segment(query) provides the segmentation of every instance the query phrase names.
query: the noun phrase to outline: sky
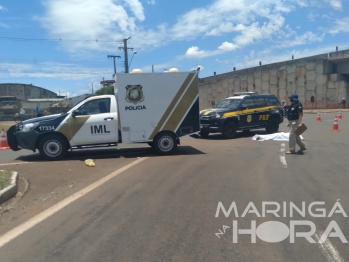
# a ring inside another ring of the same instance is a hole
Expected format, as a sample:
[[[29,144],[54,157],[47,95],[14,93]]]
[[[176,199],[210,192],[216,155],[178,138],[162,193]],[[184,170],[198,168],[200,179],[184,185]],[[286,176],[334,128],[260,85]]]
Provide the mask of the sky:
[[[258,66],[261,60],[262,65],[290,60],[293,54],[294,59],[336,51],[336,45],[340,50],[349,49],[349,0],[202,0],[198,1],[176,0],[65,0],[0,0],[0,83],[10,83],[33,84],[70,97],[83,94],[88,94],[100,88],[100,81],[113,79],[114,69],[114,60],[107,55],[120,56],[115,58],[116,72],[121,73],[125,71],[124,62],[123,39],[127,39],[129,68],[140,69],[145,73],[152,72],[152,65],[155,72],[163,72],[175,67],[181,72],[194,70],[201,67],[199,78],[230,72],[234,67],[238,70]]]

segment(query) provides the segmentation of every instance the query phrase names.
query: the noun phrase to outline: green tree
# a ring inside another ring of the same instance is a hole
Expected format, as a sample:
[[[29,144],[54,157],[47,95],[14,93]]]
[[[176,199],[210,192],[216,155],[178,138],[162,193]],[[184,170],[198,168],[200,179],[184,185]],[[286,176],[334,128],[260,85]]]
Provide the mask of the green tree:
[[[94,93],[97,95],[113,95],[114,93],[114,86],[112,85],[108,86],[106,86],[101,88]]]

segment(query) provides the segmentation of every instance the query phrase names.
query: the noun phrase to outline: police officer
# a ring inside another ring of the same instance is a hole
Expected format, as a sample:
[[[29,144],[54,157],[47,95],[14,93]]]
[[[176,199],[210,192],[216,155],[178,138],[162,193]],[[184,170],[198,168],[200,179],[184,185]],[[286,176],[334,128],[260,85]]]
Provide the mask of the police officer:
[[[40,108],[37,106],[35,110],[37,114],[37,117],[41,117],[42,115]]]
[[[302,105],[299,101],[298,96],[297,94],[292,94],[289,98],[292,104],[290,105],[289,106],[287,114],[287,119],[289,120],[289,124],[287,126],[291,127],[291,130],[289,138],[289,150],[286,154],[294,154],[295,152],[296,142],[300,148],[299,153],[303,152],[306,148],[304,144],[302,142],[299,136],[298,136],[293,132],[302,124],[302,120],[303,112]]]
[[[345,108],[346,101],[344,97],[343,98],[341,102],[342,106],[342,108]]]

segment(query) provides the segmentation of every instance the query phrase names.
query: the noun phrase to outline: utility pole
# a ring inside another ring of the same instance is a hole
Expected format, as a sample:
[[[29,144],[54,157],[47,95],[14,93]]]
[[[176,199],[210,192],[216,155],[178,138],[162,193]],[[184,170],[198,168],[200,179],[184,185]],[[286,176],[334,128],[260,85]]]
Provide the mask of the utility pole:
[[[92,95],[94,92],[94,83],[92,81]]]
[[[106,56],[109,58],[113,58],[114,62],[114,77],[116,74],[116,69],[115,58],[122,58],[120,56],[110,55]]]
[[[128,52],[127,54],[128,49],[132,50],[133,52],[133,48],[128,48],[127,45],[127,40],[128,40],[132,37],[130,37],[126,39],[123,39],[124,47],[119,47],[119,50],[123,49],[124,51],[125,61],[124,65],[125,63],[125,73],[129,73],[128,57]]]

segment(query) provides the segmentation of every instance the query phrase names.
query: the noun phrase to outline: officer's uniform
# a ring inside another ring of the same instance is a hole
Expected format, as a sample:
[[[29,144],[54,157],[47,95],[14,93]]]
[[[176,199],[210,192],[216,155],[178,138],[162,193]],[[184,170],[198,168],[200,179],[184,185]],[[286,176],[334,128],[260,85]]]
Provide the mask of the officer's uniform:
[[[296,101],[293,105],[293,102],[289,107],[288,111],[287,118],[289,121],[289,125],[291,128],[291,130],[289,138],[289,152],[287,153],[295,153],[296,142],[300,148],[300,151],[304,151],[306,149],[305,144],[301,141],[300,137],[295,134],[294,131],[298,128],[299,124],[299,113],[303,113],[302,104]]]

